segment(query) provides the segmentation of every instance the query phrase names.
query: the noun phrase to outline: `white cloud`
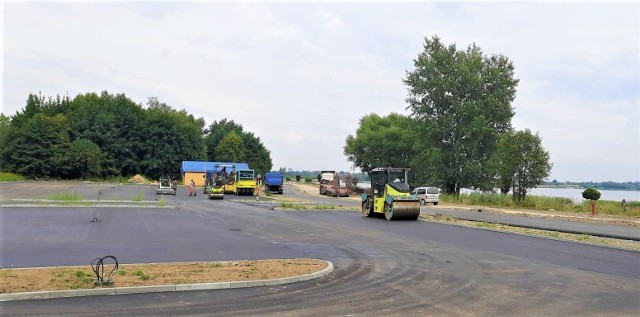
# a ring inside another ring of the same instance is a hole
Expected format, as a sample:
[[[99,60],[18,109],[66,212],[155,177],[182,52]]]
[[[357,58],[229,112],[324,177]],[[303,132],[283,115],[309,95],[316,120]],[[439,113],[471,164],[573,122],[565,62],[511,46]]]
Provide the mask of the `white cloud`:
[[[593,168],[591,180],[639,180],[640,116],[638,87],[640,83],[639,3],[486,3],[482,2],[354,3],[244,3],[210,2],[170,3],[166,2],[58,3],[4,3],[3,113],[12,114],[23,106],[28,93],[41,91],[45,95],[107,91],[125,94],[140,104],[150,96],[204,118],[208,123],[227,117],[259,136],[271,151],[275,167],[285,166],[297,169],[350,169],[342,150],[346,136],[355,133],[360,117],[373,112],[385,115],[391,112],[405,113],[406,90],[401,80],[413,66],[412,60],[421,51],[423,38],[438,34],[445,43],[456,43],[460,49],[474,42],[487,54],[504,54],[514,62],[520,83],[515,108],[514,126],[539,132],[555,163],[551,176],[560,180],[575,180],[586,174],[578,166]],[[596,144],[587,147],[585,139]]]

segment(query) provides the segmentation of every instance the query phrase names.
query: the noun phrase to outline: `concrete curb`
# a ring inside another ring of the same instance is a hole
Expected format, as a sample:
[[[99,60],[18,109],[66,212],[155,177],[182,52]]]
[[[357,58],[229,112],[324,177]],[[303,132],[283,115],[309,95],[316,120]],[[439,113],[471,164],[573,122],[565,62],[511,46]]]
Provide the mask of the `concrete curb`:
[[[322,270],[304,275],[275,279],[243,281],[187,284],[148,286],[126,287],[101,288],[97,289],[62,290],[14,293],[6,294],[0,294],[0,302],[7,301],[24,300],[47,299],[102,295],[113,295],[136,294],[158,292],[189,291],[198,291],[228,289],[280,285],[311,280],[322,277],[331,273],[334,269],[333,262],[321,260],[327,264],[327,267]]]
[[[102,204],[90,205],[82,206],[84,205],[79,205],[45,204],[0,204],[0,208],[45,208],[43,207],[50,208],[129,208],[152,209],[174,209],[177,207],[173,205],[167,205],[163,206],[146,204],[140,205],[112,205]]]

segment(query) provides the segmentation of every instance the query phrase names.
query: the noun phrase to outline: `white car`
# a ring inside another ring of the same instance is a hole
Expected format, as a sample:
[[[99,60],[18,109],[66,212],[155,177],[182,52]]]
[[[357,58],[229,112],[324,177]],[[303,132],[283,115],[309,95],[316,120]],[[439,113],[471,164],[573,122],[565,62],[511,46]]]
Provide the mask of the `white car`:
[[[429,203],[433,203],[434,205],[438,205],[439,201],[439,189],[435,187],[416,187],[411,193],[411,195],[415,195],[416,196],[420,199],[420,203],[423,205]]]

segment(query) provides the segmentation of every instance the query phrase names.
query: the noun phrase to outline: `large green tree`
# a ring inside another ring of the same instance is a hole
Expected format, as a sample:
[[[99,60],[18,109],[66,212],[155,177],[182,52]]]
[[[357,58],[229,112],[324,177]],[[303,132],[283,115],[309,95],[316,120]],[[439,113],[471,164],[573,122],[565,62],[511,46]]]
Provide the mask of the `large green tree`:
[[[72,138],[89,140],[99,146],[104,156],[101,162],[101,175],[106,176],[123,176],[136,174],[141,172],[140,164],[144,141],[148,139],[144,134],[142,127],[143,114],[144,110],[123,94],[114,95],[105,91],[98,95],[94,93],[89,93],[76,96],[72,102],[73,110],[69,115],[72,128]]]
[[[231,131],[223,138],[215,149],[215,155],[217,159],[222,162],[243,162],[245,158],[244,148],[243,146],[242,139],[235,131]]]
[[[244,132],[241,136],[244,154],[245,158],[244,160],[248,163],[249,167],[255,170],[257,174],[263,174],[271,170],[273,165],[272,160],[270,156],[270,151],[268,151],[262,143],[259,137],[257,137],[251,132]]]
[[[67,164],[70,141],[69,133],[70,129],[67,118],[62,113],[54,116],[49,116],[43,113],[36,113],[34,116],[11,128],[7,133],[8,142],[5,146],[4,159],[8,170],[31,178],[67,176],[70,172],[70,168]]]
[[[416,121],[406,116],[396,113],[392,113],[384,117],[372,113],[361,118],[360,123],[355,135],[347,135],[346,142],[343,153],[347,156],[348,160],[365,172],[370,172],[373,168],[390,166],[399,167],[408,167],[414,154],[413,148],[414,142],[414,137],[413,132]]]
[[[523,131],[508,132],[502,135],[497,148],[498,175],[503,193],[505,192],[504,188],[508,183],[516,200],[521,201],[525,199],[528,189],[534,188],[543,184],[544,180],[549,175],[552,165],[550,161],[549,153],[542,147],[541,139],[538,134],[533,134],[527,129]]]
[[[421,162],[417,174],[422,176],[421,182],[428,181],[438,185],[450,193],[459,194],[460,188],[477,188],[488,189],[493,183],[495,172],[488,163],[493,156],[499,136],[511,128],[511,119],[514,113],[511,103],[514,99],[518,82],[514,77],[514,66],[509,59],[501,55],[485,56],[479,47],[472,45],[465,50],[458,50],[455,44],[445,46],[438,37],[425,38],[422,51],[414,61],[414,69],[407,72],[404,82],[408,89],[407,108],[412,111],[413,118],[419,122],[415,162]]]
[[[141,125],[141,131],[145,138],[141,146],[140,156],[141,158],[140,167],[144,174],[156,179],[162,176],[179,174],[180,162],[187,160],[203,160],[205,156],[205,145],[202,133],[205,121],[201,118],[195,118],[184,110],[176,111],[166,104],[160,102],[155,98],[149,98]]]
[[[217,158],[216,159],[215,150],[224,137],[226,137],[230,132],[234,131],[238,135],[242,135],[244,131],[242,126],[234,122],[234,120],[228,120],[225,118],[219,121],[214,121],[208,128],[207,134],[205,138],[205,144],[207,148],[207,160],[212,162],[219,161],[224,161]]]
[[[258,174],[262,174],[271,170],[273,166],[270,152],[264,145],[260,139],[251,132],[245,131],[243,127],[232,120],[227,120],[226,118],[219,121],[214,121],[208,128],[207,134],[205,137],[205,142],[207,150],[207,160],[215,162],[227,161],[228,154],[218,155],[216,150],[224,138],[233,132],[241,138],[242,151],[243,155],[240,160],[230,162],[244,162],[248,163],[250,168],[254,169]]]
[[[97,176],[101,174],[101,167],[100,163],[102,159],[103,155],[98,145],[97,145],[89,140],[83,139],[79,139],[74,141],[70,144],[68,162],[71,168],[72,166],[74,170],[70,172],[72,177],[79,177],[83,179],[86,179],[92,176]]]

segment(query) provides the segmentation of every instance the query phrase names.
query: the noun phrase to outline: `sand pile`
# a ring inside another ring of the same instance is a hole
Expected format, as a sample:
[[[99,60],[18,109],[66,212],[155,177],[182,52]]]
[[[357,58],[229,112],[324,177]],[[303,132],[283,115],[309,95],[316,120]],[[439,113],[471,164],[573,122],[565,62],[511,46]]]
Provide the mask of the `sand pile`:
[[[151,183],[150,181],[145,178],[145,177],[138,174],[134,175],[136,176],[131,177],[128,181],[132,183],[141,184],[147,184]]]

